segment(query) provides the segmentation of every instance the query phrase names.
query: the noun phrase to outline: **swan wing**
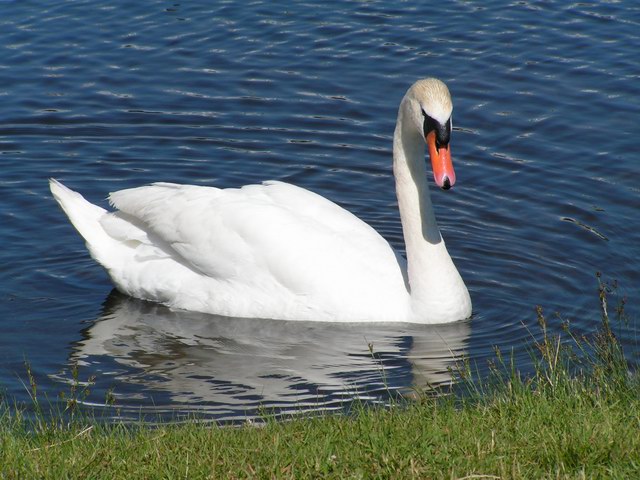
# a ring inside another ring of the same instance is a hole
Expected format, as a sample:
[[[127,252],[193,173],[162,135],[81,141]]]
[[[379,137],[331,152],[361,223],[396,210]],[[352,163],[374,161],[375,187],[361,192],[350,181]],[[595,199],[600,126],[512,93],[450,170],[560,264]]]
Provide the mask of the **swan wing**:
[[[219,298],[225,289],[234,286],[258,303],[269,303],[267,296],[282,304],[296,297],[304,297],[303,303],[313,308],[331,310],[345,314],[372,307],[379,301],[381,306],[393,296],[393,304],[398,305],[397,297],[407,296],[402,265],[390,245],[375,230],[352,214],[320,195],[286,183],[273,181],[231,189],[162,183],[115,192],[110,195],[110,201],[119,211],[109,220],[113,225],[102,224],[112,235],[126,241],[139,242],[146,259],[172,258],[200,276],[213,281]]]

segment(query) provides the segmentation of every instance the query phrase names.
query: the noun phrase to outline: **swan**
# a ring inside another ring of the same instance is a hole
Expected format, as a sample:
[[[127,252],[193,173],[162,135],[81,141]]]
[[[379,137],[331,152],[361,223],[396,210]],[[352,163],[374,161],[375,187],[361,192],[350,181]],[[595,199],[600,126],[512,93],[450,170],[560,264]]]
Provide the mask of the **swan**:
[[[172,308],[236,317],[310,321],[444,323],[468,318],[471,314],[470,295],[444,244],[431,203],[424,157],[428,148],[436,185],[447,191],[456,181],[450,154],[452,100],[447,86],[437,78],[420,79],[409,88],[400,104],[393,141],[393,171],[406,251],[406,262],[379,233],[359,218],[329,200],[306,189],[278,181],[227,189],[169,183],[157,183],[110,193],[109,202],[116,209],[113,213],[91,203],[53,178],[49,180],[51,192],[83,239],[92,257],[104,267],[118,290],[130,296],[164,304]]]

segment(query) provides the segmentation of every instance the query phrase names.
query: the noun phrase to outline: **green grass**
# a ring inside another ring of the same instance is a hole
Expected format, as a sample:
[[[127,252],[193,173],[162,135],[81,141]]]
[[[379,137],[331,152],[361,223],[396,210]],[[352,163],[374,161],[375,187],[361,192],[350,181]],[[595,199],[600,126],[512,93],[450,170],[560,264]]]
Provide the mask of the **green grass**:
[[[472,377],[467,367],[459,370],[469,394],[436,398],[424,397],[417,401],[388,409],[361,407],[351,416],[330,416],[284,421],[268,421],[262,426],[249,425],[229,429],[194,420],[185,424],[146,425],[102,424],[76,416],[71,420],[43,415],[28,421],[15,406],[0,408],[0,478],[371,478],[640,478],[640,379],[631,373],[612,329],[606,302],[607,286],[601,285],[601,328],[589,338],[575,338],[567,328],[562,335],[549,335],[542,311],[537,312],[542,333],[531,349],[537,368],[530,378],[520,375],[514,365],[498,352],[491,377],[481,383]],[[617,317],[624,315],[620,303],[616,304]]]

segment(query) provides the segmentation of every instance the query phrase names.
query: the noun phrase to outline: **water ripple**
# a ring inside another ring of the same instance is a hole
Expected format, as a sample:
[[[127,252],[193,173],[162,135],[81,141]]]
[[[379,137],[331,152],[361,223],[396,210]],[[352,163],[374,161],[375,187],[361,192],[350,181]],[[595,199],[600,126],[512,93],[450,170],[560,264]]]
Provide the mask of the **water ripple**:
[[[13,2],[0,19],[0,156],[0,239],[0,386],[20,400],[27,397],[17,378],[27,357],[51,399],[67,385],[71,363],[78,359],[87,374],[98,374],[97,397],[114,385],[122,417],[142,411],[166,416],[196,412],[234,421],[265,406],[284,412],[304,408],[338,410],[356,396],[385,403],[390,391],[403,393],[443,379],[458,355],[464,353],[484,372],[495,345],[514,353],[523,369],[531,368],[526,347],[535,335],[535,304],[563,314],[582,334],[591,332],[597,322],[596,270],[617,281],[629,299],[640,297],[640,206],[637,167],[640,72],[637,55],[640,9],[632,3],[451,2],[441,5],[437,16],[425,5],[381,2],[333,2],[278,5],[267,1],[169,4],[155,0],[124,6],[86,0],[60,5],[43,1]],[[413,79],[428,75],[440,76],[450,87],[455,103],[452,149],[459,182],[451,192],[432,191],[437,217],[449,249],[473,295],[474,317],[460,326],[453,355],[446,355],[434,331],[410,326],[342,330],[340,339],[319,324],[293,330],[271,322],[262,326],[242,321],[235,331],[229,319],[194,318],[122,301],[101,306],[111,287],[106,275],[95,265],[47,191],[46,177],[56,176],[104,207],[107,192],[159,180],[231,187],[272,178],[290,181],[333,199],[374,226],[400,251],[403,247],[391,172],[391,144],[398,103]],[[638,359],[634,322],[622,327],[619,336]],[[363,338],[365,332],[373,340],[387,373],[384,382]],[[635,319],[639,310],[629,301],[629,311]],[[105,417],[118,416],[117,410],[105,409]]]

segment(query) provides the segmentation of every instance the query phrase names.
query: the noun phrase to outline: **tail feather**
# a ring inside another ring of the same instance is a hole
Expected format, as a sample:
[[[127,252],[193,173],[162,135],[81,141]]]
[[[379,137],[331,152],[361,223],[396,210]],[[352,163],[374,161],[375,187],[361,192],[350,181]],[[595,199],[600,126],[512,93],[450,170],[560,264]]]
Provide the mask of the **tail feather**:
[[[93,258],[102,264],[105,265],[101,257],[109,250],[113,243],[113,239],[106,233],[100,222],[101,217],[107,213],[106,210],[89,202],[80,194],[68,188],[58,181],[52,178],[49,181],[50,189],[54,197],[68,217],[73,225],[84,239]]]

